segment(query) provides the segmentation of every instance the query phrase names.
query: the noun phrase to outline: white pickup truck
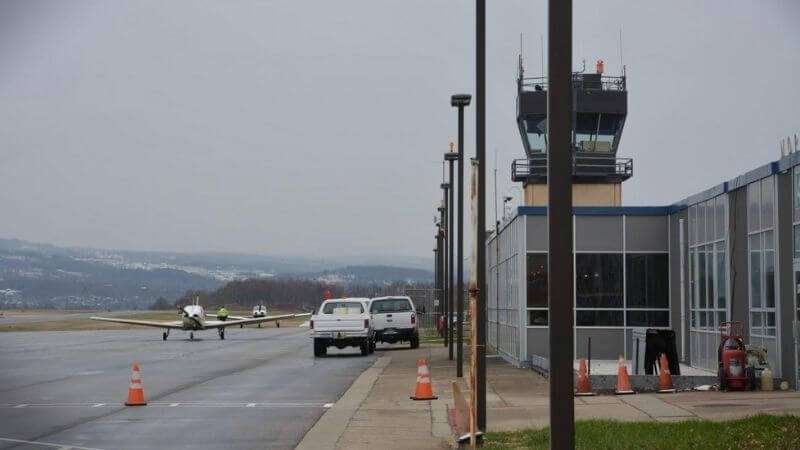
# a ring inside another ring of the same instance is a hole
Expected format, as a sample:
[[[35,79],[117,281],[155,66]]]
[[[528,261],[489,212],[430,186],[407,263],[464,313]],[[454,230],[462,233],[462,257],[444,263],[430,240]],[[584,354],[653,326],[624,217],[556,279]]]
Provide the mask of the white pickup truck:
[[[360,348],[362,356],[373,352],[375,348],[372,321],[363,299],[337,299],[324,301],[316,314],[311,317],[310,323],[311,335],[314,345],[314,357],[326,355],[328,346],[334,346],[340,349],[351,346]]]
[[[405,296],[376,297],[370,301],[370,310],[374,324],[375,336],[374,340],[387,343],[394,343],[402,341],[409,341],[411,349],[419,347],[419,336],[416,309],[410,297]]]

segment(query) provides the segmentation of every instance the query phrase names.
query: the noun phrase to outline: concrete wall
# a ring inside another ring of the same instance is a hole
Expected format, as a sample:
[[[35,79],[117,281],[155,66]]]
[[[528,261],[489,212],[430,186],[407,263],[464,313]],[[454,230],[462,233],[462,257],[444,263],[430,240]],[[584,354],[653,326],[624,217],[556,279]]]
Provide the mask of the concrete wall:
[[[780,320],[778,329],[780,334],[778,342],[781,348],[781,374],[793,389],[797,388],[793,326],[795,315],[793,268],[793,238],[792,227],[793,211],[792,172],[777,175],[778,194],[777,201],[778,223],[776,248],[778,263],[776,276],[779,276],[778,287],[777,309]]]
[[[621,206],[621,183],[598,183],[594,184],[586,183],[577,183],[573,185],[573,206]],[[547,184],[529,184],[525,186],[525,206],[547,206]]]

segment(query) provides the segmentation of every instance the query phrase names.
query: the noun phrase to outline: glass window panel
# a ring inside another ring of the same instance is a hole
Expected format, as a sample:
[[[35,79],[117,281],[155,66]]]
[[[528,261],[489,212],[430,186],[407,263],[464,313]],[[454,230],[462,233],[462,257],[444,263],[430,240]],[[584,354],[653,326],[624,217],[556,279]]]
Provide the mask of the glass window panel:
[[[706,288],[707,296],[707,308],[714,308],[715,301],[714,284],[714,273],[715,275],[714,267],[713,244],[705,245],[706,259],[706,274],[707,290]]]
[[[800,225],[795,225],[794,228],[794,258],[796,259],[800,259]]]
[[[762,324],[762,312],[750,312],[751,322],[751,326],[752,334],[757,335],[763,335]]]
[[[800,221],[800,167],[794,167],[794,198],[793,202],[794,208],[794,221]]]
[[[762,281],[760,242],[760,235],[758,234],[750,236],[750,304],[752,308],[760,308],[762,303],[761,300],[761,279]]]
[[[761,228],[764,229],[773,227],[774,203],[774,177],[770,176],[761,180]]]
[[[726,230],[726,217],[725,212],[726,196],[722,195],[716,198],[715,205],[715,231],[716,239],[724,239]]]
[[[764,305],[768,308],[775,308],[775,281],[774,258],[774,250],[766,250],[764,254]]]
[[[699,323],[699,327],[701,328],[705,328],[707,325],[707,317],[705,312],[704,311],[700,311],[702,312],[699,312],[699,319],[700,317]]]
[[[705,229],[706,227],[705,222],[706,224],[705,215],[706,209],[704,203],[699,203],[697,209],[698,214],[697,221],[697,230],[698,234],[697,241],[698,244],[704,243],[706,242]]]
[[[623,311],[593,310],[576,310],[576,326],[623,326]]]
[[[627,254],[626,262],[627,308],[668,308],[668,254]]]
[[[547,263],[547,254],[527,254],[527,269],[528,273],[527,288],[527,307],[548,307],[548,295],[547,282],[548,278]]]
[[[578,151],[595,151],[595,143],[597,135],[599,114],[595,113],[577,113],[575,121],[575,145]],[[604,149],[604,151],[609,151],[610,149]]]
[[[776,313],[772,312],[767,312],[766,315],[766,326],[771,327],[775,327],[776,325],[775,320]]]
[[[528,326],[544,326],[548,325],[548,310],[528,310]]]
[[[576,307],[623,307],[622,282],[622,254],[576,254]]]
[[[697,274],[698,272],[697,283],[699,285],[698,294],[698,308],[706,308],[707,302],[706,260],[704,247],[698,247],[697,250]]]
[[[669,326],[669,311],[656,311],[641,310],[637,311],[627,311],[627,326],[640,327],[665,327]]]
[[[725,242],[717,242],[715,245],[715,258],[716,270],[715,274],[717,307],[722,309],[726,308],[727,287],[726,278],[725,251]]]
[[[696,328],[699,326],[698,322],[698,318],[697,311],[691,311],[691,318],[690,325],[692,328]]]
[[[708,201],[704,202],[706,213],[705,220],[706,218],[706,242],[714,241],[715,237],[715,220],[714,203],[712,199]]]
[[[697,308],[698,301],[697,288],[696,278],[697,278],[695,270],[696,262],[696,248],[690,248],[689,253],[689,268],[690,304],[692,308]]]
[[[725,311],[718,311],[717,316],[717,321],[715,325],[717,327],[723,322],[727,321],[727,316]]]
[[[759,206],[760,200],[760,183],[752,183],[747,186],[748,231],[755,231],[760,229],[760,210]]]

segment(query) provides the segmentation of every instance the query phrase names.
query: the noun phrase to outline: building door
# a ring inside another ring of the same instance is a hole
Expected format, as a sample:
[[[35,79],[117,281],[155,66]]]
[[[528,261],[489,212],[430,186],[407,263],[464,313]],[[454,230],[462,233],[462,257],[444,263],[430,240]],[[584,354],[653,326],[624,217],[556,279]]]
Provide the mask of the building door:
[[[795,260],[794,265],[794,278],[795,284],[794,288],[795,308],[796,308],[795,315],[793,322],[793,331],[796,353],[796,368],[797,382],[796,386],[800,389],[800,261]]]

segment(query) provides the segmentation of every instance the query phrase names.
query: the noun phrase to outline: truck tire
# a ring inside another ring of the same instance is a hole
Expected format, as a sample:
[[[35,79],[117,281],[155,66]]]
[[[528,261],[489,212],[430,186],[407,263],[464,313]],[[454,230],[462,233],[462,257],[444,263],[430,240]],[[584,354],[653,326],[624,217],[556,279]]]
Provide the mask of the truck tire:
[[[369,353],[374,353],[374,352],[376,348],[376,343],[374,339],[369,341]]]
[[[362,356],[365,356],[369,354],[369,349],[370,345],[368,340],[361,341],[360,348]]]
[[[419,347],[419,336],[417,335],[413,335],[410,340],[410,347],[411,349],[415,349]]]
[[[326,354],[326,349],[324,345],[320,339],[314,339],[314,357],[318,357],[322,356]]]

